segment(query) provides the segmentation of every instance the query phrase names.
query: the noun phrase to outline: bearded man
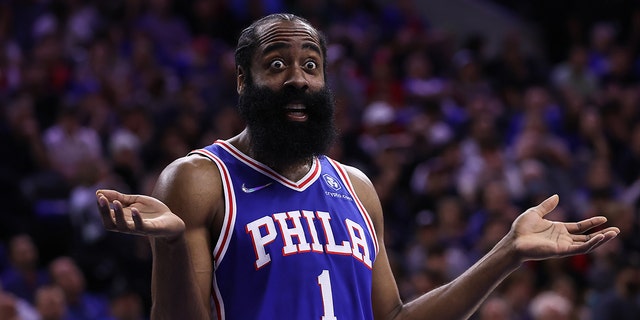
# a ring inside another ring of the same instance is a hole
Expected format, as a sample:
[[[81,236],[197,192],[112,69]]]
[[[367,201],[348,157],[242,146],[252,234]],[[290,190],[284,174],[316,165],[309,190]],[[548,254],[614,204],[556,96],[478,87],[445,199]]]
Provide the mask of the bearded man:
[[[242,133],[227,140],[220,140],[173,162],[162,172],[151,196],[122,194],[114,190],[97,190],[96,194],[105,227],[109,230],[149,236],[153,251],[151,318],[156,319],[308,319],[462,319],[470,316],[493,289],[524,261],[586,253],[613,238],[620,232],[614,226],[588,234],[582,233],[605,222],[605,217],[595,217],[575,223],[553,222],[542,218],[557,206],[558,196],[553,196],[525,212],[514,222],[511,230],[486,256],[455,280],[408,303],[401,301],[384,245],[382,209],[372,183],[360,170],[340,163],[323,155],[337,134],[333,124],[333,102],[326,84],[326,40],[306,19],[289,14],[273,14],[258,20],[241,33],[236,53],[237,86],[240,113],[248,125]]]

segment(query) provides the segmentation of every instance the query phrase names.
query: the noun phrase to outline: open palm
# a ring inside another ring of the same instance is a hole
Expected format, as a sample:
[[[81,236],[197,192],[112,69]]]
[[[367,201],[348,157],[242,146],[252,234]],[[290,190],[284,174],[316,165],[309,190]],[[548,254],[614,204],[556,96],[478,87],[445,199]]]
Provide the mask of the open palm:
[[[594,217],[577,222],[556,222],[547,220],[543,218],[558,205],[558,196],[554,195],[538,205],[527,210],[514,221],[511,232],[515,239],[516,250],[520,255],[522,261],[531,260],[538,260],[555,257],[562,257],[579,254],[587,253],[613,238],[619,233],[619,229],[614,227],[607,228],[586,234],[585,232],[606,222],[607,218],[600,216]]]
[[[182,219],[171,212],[171,210],[162,202],[152,197],[143,195],[131,195],[123,194],[114,190],[98,190],[96,194],[98,205],[104,226],[107,230],[125,233],[151,236],[158,237],[175,237],[185,231],[185,225]]]

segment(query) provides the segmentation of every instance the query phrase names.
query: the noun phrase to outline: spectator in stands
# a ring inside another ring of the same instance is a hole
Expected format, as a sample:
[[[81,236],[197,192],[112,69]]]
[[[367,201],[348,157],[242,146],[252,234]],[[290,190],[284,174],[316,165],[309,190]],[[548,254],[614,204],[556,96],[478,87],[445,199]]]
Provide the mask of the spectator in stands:
[[[533,320],[570,320],[573,306],[569,300],[557,293],[550,291],[540,293],[534,297],[531,303],[531,307],[530,307]]]
[[[570,49],[567,61],[555,66],[551,73],[551,82],[554,87],[561,92],[569,90],[574,92],[584,98],[595,98],[599,85],[599,81],[596,75],[588,67],[588,49],[583,46],[576,46]]]
[[[0,320],[40,320],[37,313],[35,309],[31,304],[24,300],[8,292],[3,291],[2,285],[0,282]]]
[[[40,318],[40,320],[67,320],[71,317],[68,315],[67,306],[64,294],[61,288],[55,285],[44,285],[46,286],[39,287],[36,293],[36,298],[35,305]]]
[[[594,303],[591,316],[593,320],[608,320],[606,319],[627,320],[636,319],[640,313],[640,265],[633,259],[637,259],[637,255],[632,257],[618,269],[614,284],[611,289],[606,292]]]
[[[46,270],[41,268],[39,264],[39,251],[31,236],[23,233],[13,236],[10,241],[8,250],[10,263],[9,268],[3,272],[0,279],[6,292],[14,294],[15,296],[25,300],[32,304],[35,302],[35,295],[37,288],[50,282],[48,274]]]
[[[144,307],[141,297],[135,292],[131,291],[123,291],[113,296],[110,300],[110,312],[114,320],[141,320],[145,319],[143,307]]]
[[[477,313],[478,315],[478,320],[509,320],[514,319],[509,305],[505,299],[498,295],[493,295],[488,298],[480,307]]]
[[[84,275],[74,260],[68,257],[58,257],[50,263],[49,269],[53,283],[61,288],[64,294],[64,297],[67,303],[67,320],[88,320],[92,319],[96,320],[105,319],[109,319],[108,299],[99,294],[94,294],[87,291]]]
[[[49,128],[44,133],[43,139],[47,152],[48,156],[54,170],[63,177],[65,182],[71,185],[76,182],[78,170],[82,162],[99,160],[103,155],[100,140],[98,135],[94,130],[84,126],[78,116],[78,111],[75,106],[68,105],[63,108],[58,117],[56,124]]]

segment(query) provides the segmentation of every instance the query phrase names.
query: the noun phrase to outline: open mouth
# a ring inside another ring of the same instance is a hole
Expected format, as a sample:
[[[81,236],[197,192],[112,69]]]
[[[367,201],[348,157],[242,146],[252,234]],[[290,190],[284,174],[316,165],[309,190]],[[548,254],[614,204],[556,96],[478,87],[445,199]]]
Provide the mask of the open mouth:
[[[301,121],[305,121],[308,119],[308,115],[306,112],[306,108],[303,104],[295,102],[290,104],[285,107],[286,113],[287,118],[292,121],[303,122]]]

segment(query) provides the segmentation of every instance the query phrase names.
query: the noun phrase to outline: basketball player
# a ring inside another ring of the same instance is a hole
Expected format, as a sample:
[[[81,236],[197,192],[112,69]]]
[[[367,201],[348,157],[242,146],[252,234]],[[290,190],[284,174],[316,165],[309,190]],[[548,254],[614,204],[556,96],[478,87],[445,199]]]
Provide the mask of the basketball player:
[[[326,86],[326,44],[323,36],[304,19],[289,14],[277,14],[260,19],[242,32],[236,53],[239,111],[248,126],[242,133],[226,141],[220,140],[173,162],[161,174],[152,196],[122,194],[113,190],[97,190],[96,195],[105,226],[108,230],[149,236],[153,251],[152,290],[152,319],[320,319],[461,319],[469,316],[492,290],[524,261],[586,253],[615,237],[620,231],[612,227],[588,234],[584,232],[605,222],[605,217],[596,217],[575,223],[552,222],[542,218],[558,204],[558,196],[553,196],[525,212],[514,222],[510,231],[487,255],[457,279],[408,303],[401,301],[383,242],[383,212],[371,181],[358,169],[341,164],[323,155],[335,137],[332,97]]]

